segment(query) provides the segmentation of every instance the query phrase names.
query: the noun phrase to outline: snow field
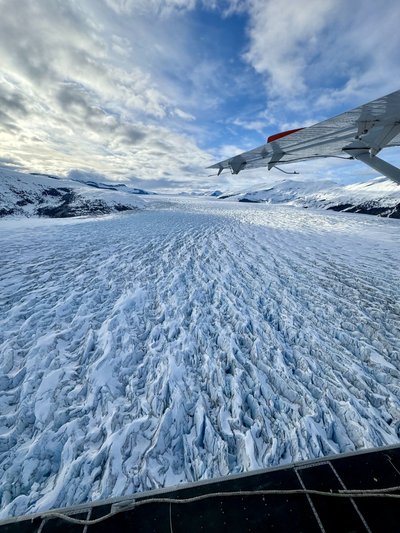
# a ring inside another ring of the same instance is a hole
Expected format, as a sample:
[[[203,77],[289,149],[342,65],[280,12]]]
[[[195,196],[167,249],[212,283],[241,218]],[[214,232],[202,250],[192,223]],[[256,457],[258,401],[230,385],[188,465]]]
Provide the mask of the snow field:
[[[0,225],[0,460],[1,518],[189,481],[208,478],[325,455],[398,442],[400,433],[400,286],[399,282],[400,230],[398,221],[291,208],[188,199],[152,200],[152,209],[135,214],[64,222],[5,222]]]

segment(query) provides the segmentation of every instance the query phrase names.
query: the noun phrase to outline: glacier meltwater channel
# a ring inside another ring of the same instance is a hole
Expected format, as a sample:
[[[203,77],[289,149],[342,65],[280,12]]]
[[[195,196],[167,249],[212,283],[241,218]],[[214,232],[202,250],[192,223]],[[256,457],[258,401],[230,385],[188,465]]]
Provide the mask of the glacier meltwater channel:
[[[0,468],[1,518],[191,481],[326,455],[399,442],[400,409],[400,221],[287,207],[241,204],[215,200],[153,198],[142,212],[91,219],[49,220],[2,220],[0,226]]]

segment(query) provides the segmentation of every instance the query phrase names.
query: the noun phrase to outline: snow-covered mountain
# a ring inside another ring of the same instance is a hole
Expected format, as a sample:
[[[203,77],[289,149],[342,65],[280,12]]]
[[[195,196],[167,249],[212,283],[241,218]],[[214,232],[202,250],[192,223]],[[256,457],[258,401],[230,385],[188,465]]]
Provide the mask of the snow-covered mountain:
[[[218,190],[210,190],[206,191],[184,191],[179,193],[178,196],[185,196],[204,197],[219,197],[224,194],[223,193],[222,191]]]
[[[114,190],[128,193],[132,194],[143,195],[155,195],[156,193],[151,191],[129,186],[124,183],[108,183],[95,181],[91,179],[79,178],[72,178],[72,180],[99,189]]]
[[[4,169],[0,169],[0,217],[11,215],[26,216],[57,217],[69,217],[85,215],[95,215],[121,211],[126,211],[143,207],[144,203],[137,194],[146,194],[146,191],[129,187],[123,184],[109,184],[92,181],[79,181],[71,179],[59,178],[55,176],[36,174],[28,174]]]
[[[357,212],[395,218],[400,218],[400,186],[387,178],[379,177],[369,181],[347,185],[342,185],[329,181],[311,182],[286,179],[281,181],[266,189],[232,194],[226,194],[220,197],[235,199],[242,202],[250,202],[278,204],[287,204],[305,207],[312,207],[351,212]]]
[[[209,196],[214,197],[220,197],[223,193],[223,192],[219,190],[216,190],[210,193],[208,193]]]

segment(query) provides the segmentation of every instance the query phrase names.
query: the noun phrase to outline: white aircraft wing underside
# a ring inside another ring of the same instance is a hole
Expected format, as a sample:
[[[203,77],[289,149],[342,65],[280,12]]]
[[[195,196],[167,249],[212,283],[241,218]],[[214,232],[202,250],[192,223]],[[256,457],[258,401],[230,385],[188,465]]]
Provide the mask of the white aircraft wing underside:
[[[382,161],[376,155],[381,149],[390,146],[400,146],[400,90],[306,128],[282,136],[278,138],[251,150],[227,159],[208,167],[219,169],[219,174],[223,169],[228,168],[235,174],[242,170],[267,166],[270,170],[273,166],[322,157],[342,156],[347,157],[354,157],[370,164],[362,159],[367,152],[372,159]]]

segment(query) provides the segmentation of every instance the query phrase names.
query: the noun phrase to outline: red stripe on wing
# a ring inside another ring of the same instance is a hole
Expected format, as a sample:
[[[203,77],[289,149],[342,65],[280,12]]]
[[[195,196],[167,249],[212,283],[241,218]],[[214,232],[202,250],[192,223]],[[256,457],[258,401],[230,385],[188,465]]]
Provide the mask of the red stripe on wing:
[[[298,129],[294,129],[286,131],[272,135],[267,138],[267,143],[270,143],[288,135],[304,129],[305,128],[296,128]]]

